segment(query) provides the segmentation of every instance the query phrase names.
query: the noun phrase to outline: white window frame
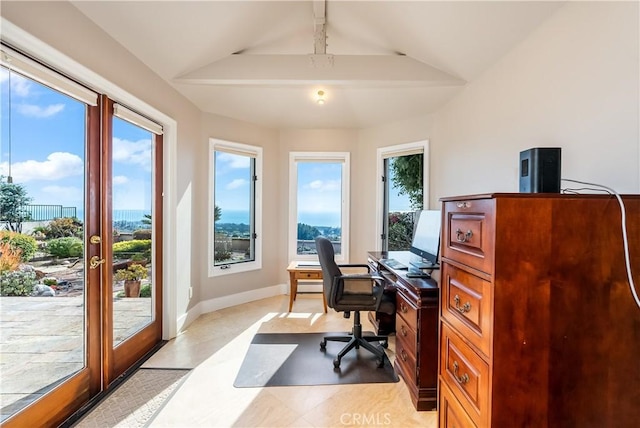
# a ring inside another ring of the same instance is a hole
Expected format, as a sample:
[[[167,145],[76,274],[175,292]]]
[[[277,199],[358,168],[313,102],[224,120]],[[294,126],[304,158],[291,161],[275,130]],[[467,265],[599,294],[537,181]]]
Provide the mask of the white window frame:
[[[376,212],[376,232],[375,250],[380,251],[382,247],[382,241],[380,237],[383,229],[383,210],[384,199],[383,195],[385,182],[384,184],[381,178],[385,175],[384,163],[385,159],[395,157],[423,153],[423,209],[429,209],[429,148],[429,139],[420,141],[390,146],[377,148],[377,157]]]
[[[214,277],[262,269],[262,167],[263,151],[261,147],[211,138],[209,138],[209,205],[208,222],[209,228],[208,235],[209,239],[208,266],[209,277]],[[215,151],[220,151],[252,157],[255,159],[255,174],[257,178],[254,191],[254,232],[256,236],[254,243],[254,260],[250,261],[219,266],[215,266],[214,256],[215,237],[214,213],[215,203]]]
[[[307,260],[318,261],[318,255],[297,255],[297,222],[298,218],[297,207],[298,173],[298,162],[329,162],[342,163],[341,190],[342,194],[341,217],[341,254],[336,254],[335,259],[338,263],[349,263],[349,246],[350,192],[350,152],[290,152],[289,163],[289,220],[288,247],[289,261],[303,261]]]

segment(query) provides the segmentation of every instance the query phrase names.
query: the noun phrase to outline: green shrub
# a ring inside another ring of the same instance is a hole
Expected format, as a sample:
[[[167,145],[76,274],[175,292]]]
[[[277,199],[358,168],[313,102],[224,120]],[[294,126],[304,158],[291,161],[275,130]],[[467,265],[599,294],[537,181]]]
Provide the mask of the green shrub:
[[[37,249],[37,241],[33,237],[16,232],[4,231],[0,231],[0,242],[7,243],[15,251],[19,250],[20,259],[23,263],[29,260],[34,256]]]
[[[215,252],[214,257],[214,261],[217,262],[223,261],[231,259],[232,254],[231,252],[224,249],[216,249]]]
[[[146,252],[151,250],[151,240],[132,240],[130,241],[126,241],[118,242],[113,244],[113,254],[134,253],[141,253]]]
[[[80,257],[83,253],[83,244],[81,239],[74,237],[64,237],[62,238],[58,238],[47,241],[46,249],[48,253],[55,257],[65,258],[66,257]]]
[[[18,270],[14,271],[6,271],[0,273],[0,296],[28,296],[32,294],[34,286],[36,283],[36,275],[34,271],[25,271]]]
[[[146,284],[142,286],[140,290],[140,297],[151,297],[151,284]]]
[[[76,218],[66,217],[58,218],[50,221],[48,225],[38,230],[43,233],[46,237],[48,239],[67,237],[72,237],[83,238],[83,225],[81,221]]]
[[[138,229],[140,230],[135,230],[132,235],[134,240],[151,240],[152,236],[152,232],[151,229]]]

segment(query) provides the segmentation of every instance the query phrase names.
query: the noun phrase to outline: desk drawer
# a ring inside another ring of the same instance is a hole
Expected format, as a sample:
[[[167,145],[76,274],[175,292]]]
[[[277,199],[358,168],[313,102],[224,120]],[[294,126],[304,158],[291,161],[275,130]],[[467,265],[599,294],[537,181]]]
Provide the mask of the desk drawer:
[[[491,345],[492,319],[491,304],[493,296],[493,287],[491,283],[445,262],[442,266],[441,285],[442,299],[441,311],[444,318],[486,356],[490,356]]]
[[[322,272],[320,271],[314,271],[312,272],[296,272],[296,278],[299,280],[303,280],[307,279],[312,280],[321,280],[322,278]]]
[[[418,383],[415,354],[413,354],[411,348],[404,340],[400,339],[401,340],[396,340],[396,357],[395,361],[401,366],[402,370],[408,377],[405,382],[412,385],[416,385]]]
[[[444,206],[445,212],[442,237],[444,241],[442,246],[444,258],[448,258],[492,275],[493,271],[494,232],[495,228],[494,219],[495,206],[493,199],[481,200],[459,201],[445,202]]]
[[[396,312],[398,316],[402,317],[408,327],[415,332],[417,331],[418,319],[418,311],[417,307],[406,298],[402,293],[399,288],[396,294]]]
[[[402,317],[396,317],[396,339],[401,340],[406,344],[405,346],[410,349],[413,355],[416,355],[417,334],[415,330],[412,329]]]
[[[475,428],[476,426],[449,389],[446,383],[440,381],[439,386],[440,401],[438,410],[439,416],[439,428]]]
[[[488,416],[488,400],[490,396],[489,367],[487,363],[467,345],[463,341],[446,323],[441,323],[440,378],[448,385],[455,396],[477,425],[484,425],[483,421]]]

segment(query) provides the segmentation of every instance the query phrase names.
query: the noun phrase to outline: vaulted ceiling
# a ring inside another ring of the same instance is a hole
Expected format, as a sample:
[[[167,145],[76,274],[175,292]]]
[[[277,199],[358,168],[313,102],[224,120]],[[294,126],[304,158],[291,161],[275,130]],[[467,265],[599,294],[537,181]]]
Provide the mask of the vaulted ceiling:
[[[561,6],[563,2],[461,1],[299,1],[72,1],[78,9],[202,110],[274,128],[362,128],[436,111],[524,39]],[[326,102],[321,106],[315,101],[318,90],[324,91]]]

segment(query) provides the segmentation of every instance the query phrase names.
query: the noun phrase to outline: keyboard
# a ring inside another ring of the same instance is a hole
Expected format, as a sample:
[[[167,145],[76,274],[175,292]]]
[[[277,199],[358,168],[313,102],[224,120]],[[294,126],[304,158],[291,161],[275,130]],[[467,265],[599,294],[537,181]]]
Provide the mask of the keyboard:
[[[400,262],[394,259],[380,259],[379,262],[387,266],[392,269],[399,270],[408,269],[408,267]]]

